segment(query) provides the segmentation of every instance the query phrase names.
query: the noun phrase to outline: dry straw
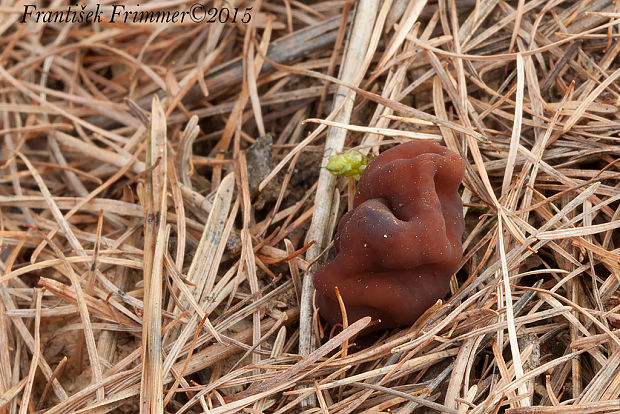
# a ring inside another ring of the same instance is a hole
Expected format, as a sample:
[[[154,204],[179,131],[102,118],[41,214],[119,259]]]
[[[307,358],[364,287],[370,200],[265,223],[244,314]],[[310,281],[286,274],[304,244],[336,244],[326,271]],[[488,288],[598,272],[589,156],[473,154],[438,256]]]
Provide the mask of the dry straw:
[[[620,404],[620,70],[620,8],[615,0],[462,0],[214,1],[204,3],[217,22],[109,23],[113,5],[89,3],[85,10],[101,10],[100,23],[22,21],[23,4],[0,4],[0,413],[359,413],[620,413]],[[336,223],[351,203],[355,182],[322,169],[329,155],[353,148],[371,156],[398,142],[418,139],[439,141],[468,160],[462,192],[466,222],[463,258],[448,295],[410,327],[359,338],[369,320],[351,321],[336,329],[323,325],[313,305],[312,273],[330,253]],[[166,0],[127,8],[143,12],[188,11],[196,2]],[[70,2],[52,0],[38,10],[52,14],[68,9]]]

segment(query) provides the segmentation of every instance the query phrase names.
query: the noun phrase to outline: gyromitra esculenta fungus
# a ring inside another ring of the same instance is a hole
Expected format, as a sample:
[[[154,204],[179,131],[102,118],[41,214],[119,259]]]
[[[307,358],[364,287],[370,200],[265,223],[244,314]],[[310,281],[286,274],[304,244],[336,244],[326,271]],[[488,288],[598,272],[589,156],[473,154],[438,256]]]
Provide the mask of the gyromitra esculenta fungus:
[[[336,286],[345,304],[349,323],[368,315],[380,322],[372,329],[389,328],[411,324],[427,309],[448,292],[450,277],[455,271],[462,254],[461,238],[464,228],[461,199],[457,191],[464,173],[464,164],[460,156],[442,146],[428,142],[408,142],[385,151],[366,167],[357,186],[352,210],[341,219],[335,239],[336,257],[324,265],[315,273],[316,303],[322,316],[332,325],[342,322],[342,318],[335,290]]]

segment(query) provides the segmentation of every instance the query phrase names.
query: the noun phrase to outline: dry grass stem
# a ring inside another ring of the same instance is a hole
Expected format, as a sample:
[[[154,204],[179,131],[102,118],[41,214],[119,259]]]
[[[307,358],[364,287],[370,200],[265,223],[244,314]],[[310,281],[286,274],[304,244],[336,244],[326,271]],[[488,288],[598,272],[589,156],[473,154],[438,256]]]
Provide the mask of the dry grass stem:
[[[311,0],[209,1],[165,0],[137,5],[75,4],[63,0],[32,5],[0,4],[0,414],[27,413],[386,413],[523,414],[620,412],[620,46],[618,2],[610,0]],[[337,328],[325,324],[314,307],[312,273],[332,256],[337,222],[352,206],[356,182],[351,178],[334,176],[324,168],[329,157],[353,148],[372,158],[393,145],[411,140],[434,140],[463,156],[467,168],[461,189],[465,216],[464,253],[448,293],[411,326],[359,336],[370,319],[352,320],[350,313]],[[102,21],[77,21],[82,8]],[[184,21],[137,21],[174,15]],[[77,19],[58,20],[71,7]],[[193,21],[204,10],[204,21]]]

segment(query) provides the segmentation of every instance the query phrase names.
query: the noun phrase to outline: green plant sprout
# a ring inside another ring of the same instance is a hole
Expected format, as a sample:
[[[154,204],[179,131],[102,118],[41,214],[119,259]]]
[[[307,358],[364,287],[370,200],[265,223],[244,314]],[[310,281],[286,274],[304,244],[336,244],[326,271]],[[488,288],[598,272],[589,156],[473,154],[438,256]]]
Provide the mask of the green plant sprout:
[[[356,150],[350,150],[340,154],[331,156],[326,167],[332,174],[339,176],[354,177],[356,181],[358,181],[368,162],[367,156]]]

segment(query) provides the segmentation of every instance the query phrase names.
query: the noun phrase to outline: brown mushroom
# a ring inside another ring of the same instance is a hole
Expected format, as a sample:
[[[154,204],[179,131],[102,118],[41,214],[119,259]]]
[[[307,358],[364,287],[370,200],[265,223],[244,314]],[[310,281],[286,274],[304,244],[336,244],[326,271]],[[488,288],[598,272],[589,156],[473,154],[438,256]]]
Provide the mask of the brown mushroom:
[[[346,308],[350,323],[368,315],[378,322],[374,329],[395,327],[411,324],[427,309],[448,292],[450,277],[455,271],[462,256],[461,240],[464,228],[461,200],[458,191],[464,172],[464,163],[460,156],[442,146],[428,142],[409,142],[385,151],[367,166],[358,183],[352,210],[344,215],[339,224],[335,241],[336,257],[324,265],[315,273],[316,303],[322,316],[331,324],[338,324],[342,319],[336,293],[337,286]]]

